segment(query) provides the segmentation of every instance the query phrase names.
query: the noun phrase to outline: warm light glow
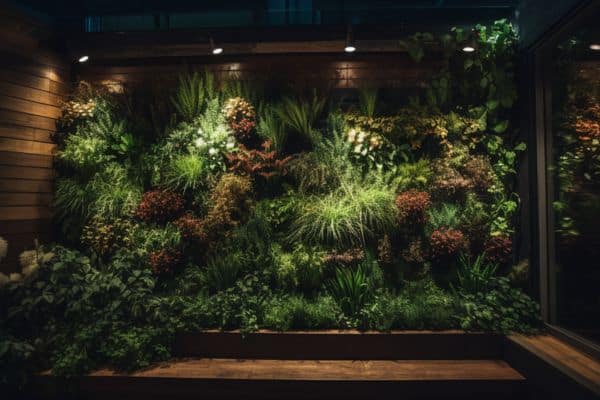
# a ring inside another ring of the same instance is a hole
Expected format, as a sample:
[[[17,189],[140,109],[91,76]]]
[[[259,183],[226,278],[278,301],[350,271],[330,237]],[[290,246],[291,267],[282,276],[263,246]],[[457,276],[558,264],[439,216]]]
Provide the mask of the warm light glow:
[[[600,51],[600,44],[592,44],[588,47],[592,50],[596,51]]]
[[[223,53],[223,48],[219,47],[217,47],[212,50],[212,52],[215,56],[216,55]]]
[[[466,46],[461,49],[465,52],[474,52],[475,50],[475,48],[471,46]]]
[[[77,60],[81,63],[83,63],[89,60],[89,56],[85,55],[81,57]]]
[[[347,45],[344,49],[345,52],[350,53],[354,52],[356,51],[356,47],[355,47],[351,45]]]

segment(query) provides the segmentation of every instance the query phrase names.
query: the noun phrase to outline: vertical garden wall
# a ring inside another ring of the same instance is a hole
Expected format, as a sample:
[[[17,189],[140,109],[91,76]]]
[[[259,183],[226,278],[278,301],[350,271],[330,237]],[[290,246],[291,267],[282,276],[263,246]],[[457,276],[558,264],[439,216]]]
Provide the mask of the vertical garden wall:
[[[74,71],[80,78],[63,104],[52,141],[56,145],[55,226],[60,231],[55,244],[46,243],[20,256],[20,273],[2,277],[2,341],[8,373],[19,371],[24,362],[31,369],[51,368],[54,374],[75,375],[107,364],[122,369],[136,369],[170,356],[176,334],[212,328],[254,331],[260,328],[288,329],[458,329],[498,332],[531,331],[539,327],[539,310],[523,289],[528,281],[529,261],[515,256],[519,197],[515,190],[517,159],[526,149],[518,134],[516,107],[516,33],[506,20],[468,30],[456,29],[440,34],[416,34],[402,40],[403,55],[376,55],[336,62],[334,56],[273,56],[267,61],[220,62],[203,68],[193,62],[186,65],[112,65],[109,58],[91,67]]]

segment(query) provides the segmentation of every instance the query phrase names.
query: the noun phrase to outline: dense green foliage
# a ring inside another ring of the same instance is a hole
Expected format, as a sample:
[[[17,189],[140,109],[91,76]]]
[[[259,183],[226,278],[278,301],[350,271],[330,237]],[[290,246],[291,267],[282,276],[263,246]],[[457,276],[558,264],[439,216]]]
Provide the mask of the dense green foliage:
[[[524,147],[515,142],[513,60],[515,37],[511,25],[503,22],[476,29],[480,51],[470,55],[454,51],[467,35],[458,29],[440,39],[447,50],[447,65],[426,93],[411,99],[408,106],[385,104],[375,88],[362,89],[357,107],[333,106],[332,96],[312,90],[296,93],[260,91],[241,81],[218,82],[209,72],[182,77],[166,105],[154,104],[139,109],[168,110],[173,106],[176,114],[155,118],[171,122],[157,135],[140,122],[144,117],[132,107],[126,108],[128,92],[115,94],[85,85],[67,102],[57,141],[59,149],[56,206],[64,234],[60,244],[39,248],[22,261],[23,272],[0,288],[0,354],[3,379],[12,379],[24,362],[30,369],[51,368],[56,375],[75,375],[103,365],[132,370],[170,356],[173,337],[178,332],[212,328],[252,331],[262,327],[285,330],[294,328],[425,329],[457,328],[498,331],[530,331],[537,326],[537,305],[503,276],[511,274],[513,221],[519,198],[513,192],[517,151]],[[411,54],[421,57],[420,36],[410,39]],[[79,103],[89,105],[79,114]]]

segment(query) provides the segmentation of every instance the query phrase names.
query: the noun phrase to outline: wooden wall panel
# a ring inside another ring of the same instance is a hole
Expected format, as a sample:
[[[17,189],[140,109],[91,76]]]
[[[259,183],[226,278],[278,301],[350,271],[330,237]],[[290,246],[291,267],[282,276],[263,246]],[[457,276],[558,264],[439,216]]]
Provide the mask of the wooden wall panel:
[[[67,90],[69,78],[69,65],[61,60],[60,56],[46,47],[51,32],[45,27],[27,18],[2,9],[0,13],[0,233],[9,243],[8,257],[0,263],[0,271],[7,272],[18,270],[17,259],[20,252],[33,247],[36,237],[43,243],[52,240],[52,195],[54,171],[52,157],[55,147],[50,138],[56,127],[56,120],[60,114],[60,103]]]

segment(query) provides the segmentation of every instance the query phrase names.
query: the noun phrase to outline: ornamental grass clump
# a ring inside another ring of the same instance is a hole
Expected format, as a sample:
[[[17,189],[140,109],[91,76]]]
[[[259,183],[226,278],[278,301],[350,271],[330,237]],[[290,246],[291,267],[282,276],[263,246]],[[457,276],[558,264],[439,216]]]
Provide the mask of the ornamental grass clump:
[[[426,192],[414,190],[407,190],[409,191],[401,192],[396,198],[396,205],[398,209],[398,219],[401,224],[422,224],[426,222],[427,218],[427,211],[431,204],[430,195]]]
[[[146,222],[163,223],[173,220],[182,213],[184,206],[184,201],[181,196],[173,192],[166,190],[153,190],[143,194],[142,199],[135,214],[136,217]]]

